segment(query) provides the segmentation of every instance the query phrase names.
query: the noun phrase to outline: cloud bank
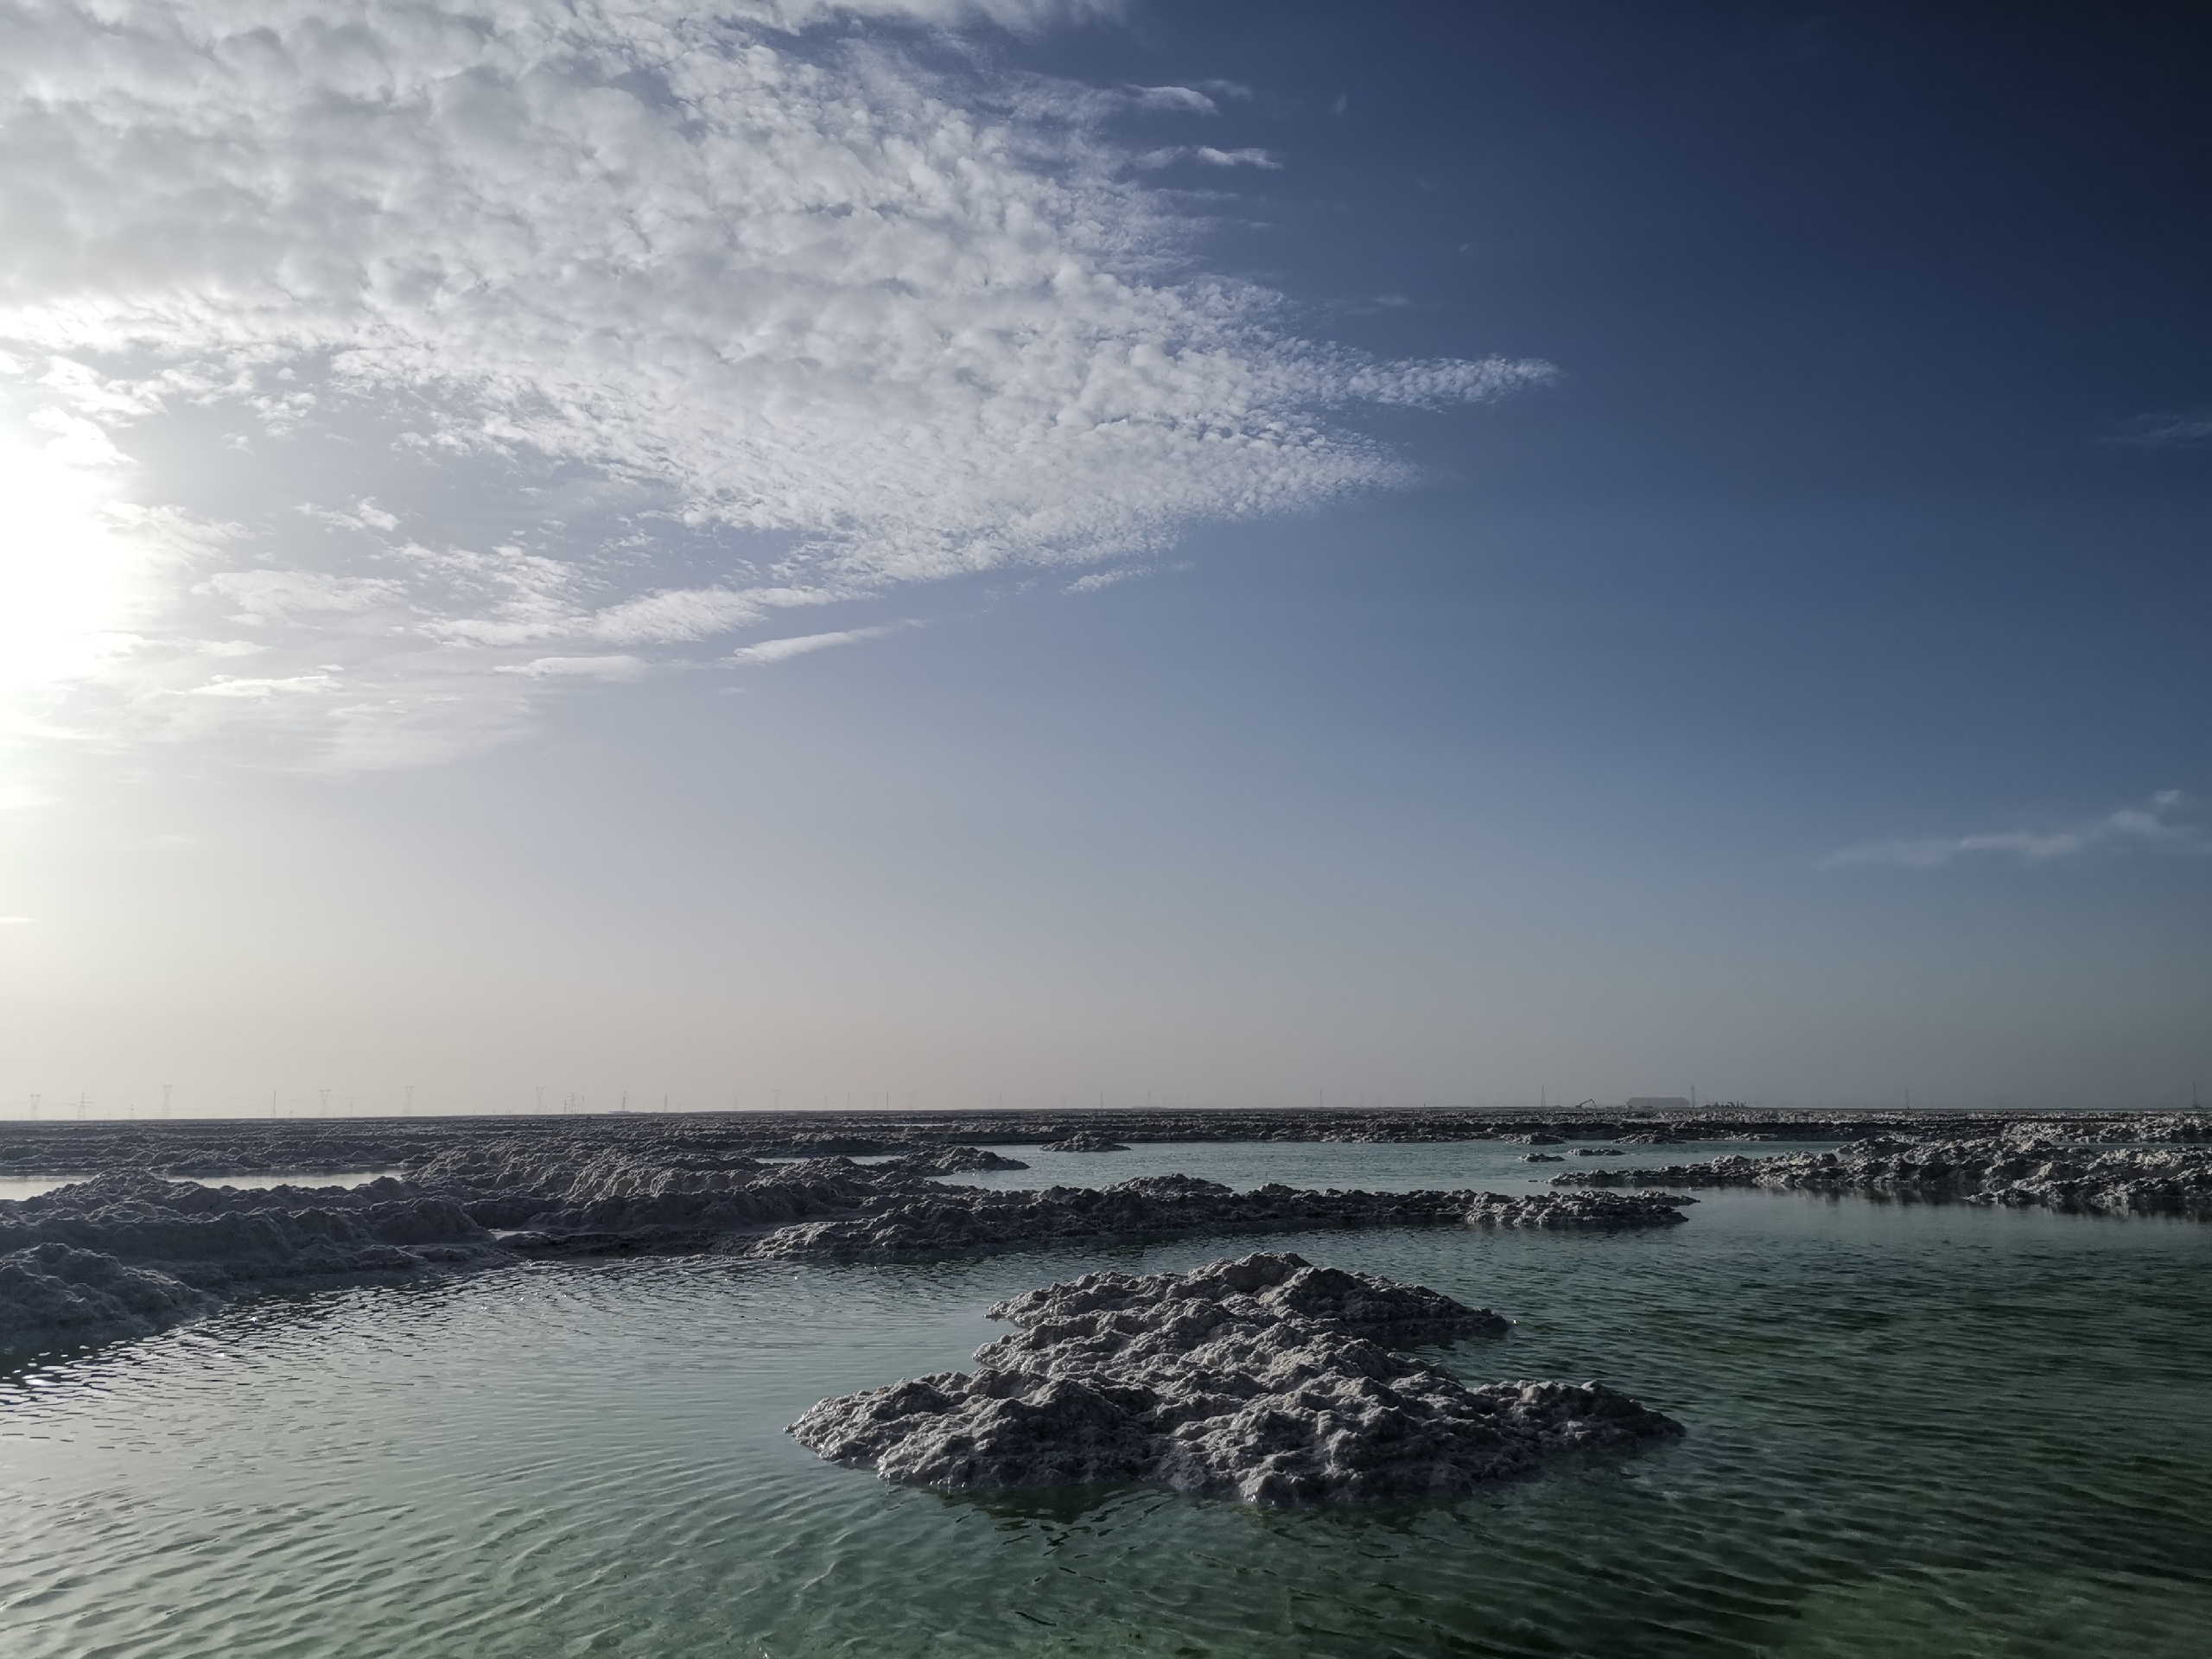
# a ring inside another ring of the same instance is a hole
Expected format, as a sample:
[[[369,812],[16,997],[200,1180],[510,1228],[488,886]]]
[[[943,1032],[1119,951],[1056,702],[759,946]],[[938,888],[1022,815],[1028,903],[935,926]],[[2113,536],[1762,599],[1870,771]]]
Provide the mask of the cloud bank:
[[[1384,362],[1300,336],[1279,296],[1189,268],[1190,230],[1111,132],[1130,95],[988,73],[911,34],[853,29],[855,21],[1034,29],[1116,17],[1100,0],[752,0],[706,12],[674,0],[22,0],[0,14],[0,367],[35,468],[67,440],[102,500],[79,511],[132,588],[87,634],[98,667],[46,678],[76,690],[79,728],[187,736],[207,730],[207,708],[292,722],[292,737],[355,766],[462,753],[513,726],[537,685],[647,672],[588,647],[671,648],[771,623],[777,613],[1011,564],[1081,565],[1168,546],[1192,522],[1305,511],[1405,477],[1398,461],[1342,423],[1353,404],[1438,407],[1491,398],[1547,378],[1548,365],[1498,359]],[[270,657],[253,680],[207,677],[206,655],[243,628]],[[1145,88],[1135,99],[1152,111],[1217,119],[1212,98],[1189,89]],[[1268,151],[1197,146],[1186,153],[1223,168],[1276,166]]]
[[[2047,831],[2017,830],[1948,838],[1903,839],[1872,842],[1842,849],[1821,861],[1821,868],[1868,867],[1930,871],[1965,861],[1999,861],[2025,868],[2141,850],[2194,853],[2212,853],[2212,840],[2203,825],[2176,817],[2183,800],[2178,791],[2164,791],[2154,796],[2146,806],[2124,808],[2075,825]]]

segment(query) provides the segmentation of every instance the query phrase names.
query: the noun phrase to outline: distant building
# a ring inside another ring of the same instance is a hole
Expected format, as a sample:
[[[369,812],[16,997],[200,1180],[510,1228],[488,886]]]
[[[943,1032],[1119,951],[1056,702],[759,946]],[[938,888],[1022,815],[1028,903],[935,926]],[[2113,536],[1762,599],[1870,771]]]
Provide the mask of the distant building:
[[[1627,1099],[1624,1109],[1634,1112],[1686,1111],[1691,1109],[1692,1103],[1688,1097],[1638,1096]]]

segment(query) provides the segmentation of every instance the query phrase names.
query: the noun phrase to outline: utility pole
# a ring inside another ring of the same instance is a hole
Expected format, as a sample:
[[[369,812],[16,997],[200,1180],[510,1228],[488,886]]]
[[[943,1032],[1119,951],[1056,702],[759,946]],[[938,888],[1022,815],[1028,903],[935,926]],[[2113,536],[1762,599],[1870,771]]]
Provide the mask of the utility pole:
[[[404,1114],[411,1116],[412,1106],[412,1097],[415,1088],[414,1084],[410,1084],[404,1086]]]
[[[165,1083],[162,1086],[163,1094],[162,1113],[163,1120],[168,1120],[170,1116],[170,1106],[171,1096],[174,1087],[173,1084]]]
[[[319,1090],[320,1098],[321,1116],[326,1119],[329,1115],[329,1099],[332,1090],[327,1088],[323,1088]]]
[[[42,1096],[39,1094],[34,1093],[29,1096],[30,1103],[30,1121],[37,1122],[40,1105]]]

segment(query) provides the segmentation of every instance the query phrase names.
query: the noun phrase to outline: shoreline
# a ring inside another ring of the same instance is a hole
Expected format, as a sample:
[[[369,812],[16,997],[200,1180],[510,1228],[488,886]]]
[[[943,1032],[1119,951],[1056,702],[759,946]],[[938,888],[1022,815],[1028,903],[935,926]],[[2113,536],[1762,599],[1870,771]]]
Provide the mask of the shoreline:
[[[861,1124],[852,1115],[429,1120],[363,1125],[307,1122],[45,1126],[36,1136],[0,1135],[0,1159],[51,1166],[107,1154],[103,1172],[19,1200],[0,1200],[0,1352],[158,1330],[240,1297],[297,1284],[455,1274],[534,1260],[636,1254],[888,1264],[1205,1237],[1438,1226],[1602,1230],[1681,1225],[1695,1198],[1658,1188],[1775,1187],[2128,1214],[2164,1211],[2212,1219],[2212,1122],[2184,1115],[2032,1116],[1990,1121],[1936,1117],[1840,1143],[1836,1150],[1721,1158],[1653,1169],[1576,1168],[1536,1192],[1318,1191],[1274,1184],[1243,1191],[1179,1173],[1113,1180],[1120,1135],[1139,1142],[1568,1145],[1578,1154],[1785,1136],[1803,1145],[1863,1124],[1713,1111],[1657,1116],[1268,1114],[1129,1114],[1078,1121],[930,1115]],[[954,1129],[995,1135],[1001,1145],[1059,1144],[1084,1151],[1097,1183],[1007,1188],[962,1185],[959,1173],[1020,1166]],[[322,1147],[340,1170],[398,1166],[359,1186],[203,1185],[224,1173],[259,1175]]]
[[[866,1166],[841,1156],[785,1164],[667,1148],[612,1148],[575,1136],[560,1144],[511,1140],[462,1143],[359,1186],[222,1187],[126,1167],[18,1200],[0,1201],[0,1353],[143,1332],[200,1315],[229,1300],[311,1281],[454,1275],[538,1259],[632,1254],[892,1264],[1064,1247],[1094,1249],[1190,1238],[1337,1230],[1447,1227],[1611,1230],[1681,1224],[1689,1198],[1655,1193],[1310,1191],[1275,1184],[1244,1192],[1184,1174],[1151,1175],[1098,1185],[991,1189],[937,1179],[969,1168],[1005,1168],[1011,1161],[976,1147],[938,1148]]]
[[[1234,1141],[1411,1144],[1497,1141],[1542,1145],[1587,1141],[1649,1145],[1719,1141],[1853,1141],[1899,1132],[1919,1138],[1982,1139],[2030,1124],[2063,1140],[2212,1142],[2212,1114],[2183,1112],[1903,1110],[1844,1113],[1758,1110],[1733,1106],[1662,1113],[1474,1109],[1083,1109],[1073,1111],[832,1111],[487,1115],[447,1117],[0,1121],[0,1177],[92,1175],[125,1170],[191,1177],[399,1170],[467,1144],[590,1141],[609,1149],[656,1156],[774,1158],[870,1157],[932,1151],[953,1147],[1035,1146],[1079,1136],[1170,1145]]]

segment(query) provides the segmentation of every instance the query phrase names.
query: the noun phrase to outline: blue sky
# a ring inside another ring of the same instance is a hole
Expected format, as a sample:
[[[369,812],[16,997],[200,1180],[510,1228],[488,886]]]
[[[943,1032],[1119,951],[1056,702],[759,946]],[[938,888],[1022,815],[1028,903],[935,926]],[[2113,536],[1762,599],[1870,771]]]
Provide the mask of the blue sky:
[[[1667,1092],[1782,1102],[2173,1105],[2212,1071],[2205,543],[2212,418],[2202,29],[2163,9],[1443,7],[1130,6],[760,0],[704,17],[652,0],[584,7],[200,1],[125,7],[100,29],[60,4],[17,8],[0,87],[0,342],[7,493],[0,1110],[90,1097],[90,1110],[320,1109],[486,1108],[632,1103],[1516,1101]]]

